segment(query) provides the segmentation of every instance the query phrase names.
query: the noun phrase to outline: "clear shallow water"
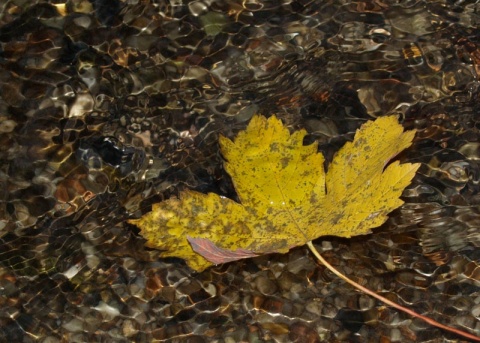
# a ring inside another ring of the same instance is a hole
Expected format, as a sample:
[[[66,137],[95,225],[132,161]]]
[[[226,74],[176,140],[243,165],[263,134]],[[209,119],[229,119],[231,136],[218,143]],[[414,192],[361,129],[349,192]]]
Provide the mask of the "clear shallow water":
[[[371,235],[348,240],[328,238],[317,241],[329,261],[361,283],[438,320],[474,332],[479,333],[479,194],[478,5],[473,2],[451,3],[429,1],[389,2],[267,2],[245,1],[181,2],[89,1],[51,2],[6,1],[0,8],[0,195],[0,339],[12,341],[77,342],[109,341],[224,342],[256,341],[275,342],[355,341],[410,342],[445,341],[458,339],[385,307],[347,286],[315,263],[305,249],[221,266],[197,275],[178,260],[159,259],[159,253],[145,248],[136,228],[124,221],[148,211],[151,205],[187,187],[235,197],[233,187],[222,169],[217,143],[218,133],[230,136],[243,129],[253,113],[276,114],[294,129],[307,128],[307,143],[317,139],[328,160],[365,120],[387,114],[398,113],[405,127],[419,130],[414,144],[400,159],[424,163],[411,187],[404,193],[405,205],[391,215],[391,220]]]

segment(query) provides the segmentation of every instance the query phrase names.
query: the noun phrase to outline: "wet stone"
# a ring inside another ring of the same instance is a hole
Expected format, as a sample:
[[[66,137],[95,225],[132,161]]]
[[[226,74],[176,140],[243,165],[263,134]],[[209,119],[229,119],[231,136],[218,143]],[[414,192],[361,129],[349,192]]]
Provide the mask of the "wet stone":
[[[270,280],[267,276],[260,275],[253,281],[256,285],[256,287],[262,294],[266,295],[270,295],[274,294],[277,290],[277,287],[275,283]]]

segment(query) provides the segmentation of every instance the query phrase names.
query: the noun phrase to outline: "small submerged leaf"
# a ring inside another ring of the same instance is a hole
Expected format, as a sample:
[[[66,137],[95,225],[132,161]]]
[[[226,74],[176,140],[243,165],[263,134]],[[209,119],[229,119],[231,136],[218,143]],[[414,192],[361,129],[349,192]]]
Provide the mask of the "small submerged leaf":
[[[249,258],[258,256],[258,255],[248,250],[239,248],[234,251],[220,248],[208,239],[200,238],[193,238],[187,235],[187,238],[191,245],[193,250],[205,258],[209,261],[215,264],[220,264],[229,262],[234,261],[245,258]]]
[[[383,117],[363,125],[356,134],[353,142],[347,143],[336,155],[325,176],[324,167],[324,156],[317,152],[317,143],[305,146],[302,141],[307,133],[304,129],[291,134],[276,117],[266,118],[258,115],[253,117],[246,130],[239,133],[234,141],[224,137],[220,138],[221,151],[225,159],[225,169],[231,176],[241,204],[215,194],[204,194],[192,191],[182,192],[180,196],[154,205],[152,211],[140,219],[129,221],[139,227],[149,246],[164,250],[164,256],[177,256],[185,259],[188,265],[199,272],[212,265],[274,252],[286,252],[293,247],[302,245],[320,236],[331,235],[346,237],[369,233],[371,229],[385,223],[388,214],[403,203],[399,198],[414,176],[420,164],[395,162],[385,167],[393,157],[409,146],[414,136],[414,131],[405,132],[395,116]]]

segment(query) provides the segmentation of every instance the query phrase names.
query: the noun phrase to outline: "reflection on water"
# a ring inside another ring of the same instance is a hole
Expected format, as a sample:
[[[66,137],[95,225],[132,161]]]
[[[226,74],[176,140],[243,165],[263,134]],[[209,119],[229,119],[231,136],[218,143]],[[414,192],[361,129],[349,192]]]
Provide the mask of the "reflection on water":
[[[307,142],[318,140],[328,160],[365,120],[387,114],[399,114],[406,128],[419,130],[413,146],[400,159],[423,163],[418,175],[404,195],[407,204],[392,214],[391,220],[372,235],[348,240],[328,239],[318,241],[326,258],[348,275],[376,291],[440,321],[480,334],[480,252],[480,169],[478,78],[480,64],[478,3],[470,1],[447,3],[440,1],[181,1],[138,1],[102,0],[34,1],[7,0],[0,7],[0,340],[24,342],[160,341],[175,342],[292,342],[347,341],[418,342],[457,339],[386,307],[352,289],[313,261],[305,249],[299,248],[286,255],[270,256],[216,267],[201,274],[194,274],[178,259],[158,259],[158,252],[144,248],[137,231],[125,221],[148,211],[151,204],[187,188],[235,197],[232,185],[222,169],[217,143],[219,132],[230,137],[243,128],[254,113],[277,114],[293,129],[307,128]]]

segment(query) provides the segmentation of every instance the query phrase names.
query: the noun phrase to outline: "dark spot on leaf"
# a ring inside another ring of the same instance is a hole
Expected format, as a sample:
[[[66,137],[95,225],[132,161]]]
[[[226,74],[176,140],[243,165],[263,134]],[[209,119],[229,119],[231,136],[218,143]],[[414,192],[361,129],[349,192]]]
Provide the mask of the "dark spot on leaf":
[[[280,160],[281,166],[282,164],[282,168],[284,168],[288,167],[289,164],[291,159],[287,157],[283,158]]]
[[[343,212],[338,214],[331,220],[331,224],[334,225],[336,224],[343,218],[344,214]]]

